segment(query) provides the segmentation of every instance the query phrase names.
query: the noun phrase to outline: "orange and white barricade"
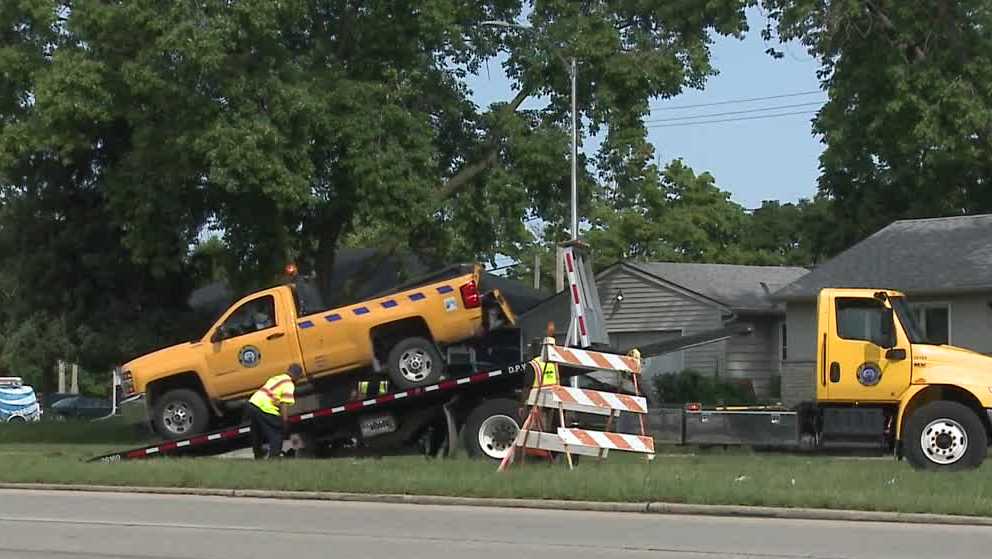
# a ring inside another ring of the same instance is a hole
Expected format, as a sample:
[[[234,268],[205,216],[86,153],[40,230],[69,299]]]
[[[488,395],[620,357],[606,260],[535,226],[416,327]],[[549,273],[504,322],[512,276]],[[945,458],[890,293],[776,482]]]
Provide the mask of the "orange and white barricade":
[[[532,388],[527,401],[530,411],[510,450],[499,466],[499,471],[504,471],[514,460],[515,454],[532,449],[564,453],[570,468],[573,466],[572,454],[605,457],[610,450],[654,454],[654,441],[646,432],[644,417],[648,411],[646,399],[639,392],[640,357],[636,350],[627,356],[555,346],[553,338],[547,338],[542,351],[544,361],[570,367],[590,370],[611,371],[633,375],[634,395],[568,387],[557,385]],[[564,414],[565,410],[608,416],[604,431],[569,428],[565,426]],[[610,432],[615,420],[623,412],[639,414],[640,418],[640,434],[627,434]],[[554,409],[558,411],[558,429],[552,430],[543,424],[541,409]]]

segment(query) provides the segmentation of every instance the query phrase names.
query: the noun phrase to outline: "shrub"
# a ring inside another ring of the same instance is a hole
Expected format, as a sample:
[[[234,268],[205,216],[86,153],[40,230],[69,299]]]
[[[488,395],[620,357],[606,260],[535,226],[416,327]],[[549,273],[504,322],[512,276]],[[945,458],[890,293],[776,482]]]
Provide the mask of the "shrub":
[[[682,404],[690,402],[696,402],[704,404],[750,404],[755,403],[756,399],[751,381],[742,379],[725,380],[706,375],[691,369],[687,369],[675,374],[659,375],[653,379],[656,396],[661,403],[673,403]]]

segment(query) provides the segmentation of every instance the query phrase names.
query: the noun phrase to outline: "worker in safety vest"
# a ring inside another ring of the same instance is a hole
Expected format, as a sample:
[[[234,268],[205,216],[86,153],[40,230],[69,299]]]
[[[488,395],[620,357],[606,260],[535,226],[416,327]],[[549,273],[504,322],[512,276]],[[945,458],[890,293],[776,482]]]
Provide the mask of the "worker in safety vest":
[[[527,400],[531,390],[543,387],[556,385],[560,385],[560,376],[557,363],[543,361],[540,356],[528,362],[529,367],[524,375],[524,381],[521,417],[526,417],[527,404]],[[553,410],[548,409],[546,415],[545,420],[550,422],[553,418]]]
[[[303,377],[303,368],[295,363],[288,367],[287,372],[272,377],[252,395],[247,406],[247,412],[251,422],[252,444],[255,458],[273,458],[281,455],[284,437],[288,429],[288,410],[295,402],[295,386]],[[268,453],[263,452],[263,442],[268,442]]]

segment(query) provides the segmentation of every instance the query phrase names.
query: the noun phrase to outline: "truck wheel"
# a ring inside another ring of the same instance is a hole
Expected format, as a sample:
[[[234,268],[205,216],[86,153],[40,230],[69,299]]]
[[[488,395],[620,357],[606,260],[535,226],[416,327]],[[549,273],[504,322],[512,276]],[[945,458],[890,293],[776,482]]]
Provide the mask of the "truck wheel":
[[[462,433],[463,445],[470,457],[484,457],[497,461],[502,460],[510,449],[519,431],[519,423],[518,419],[519,404],[513,400],[505,398],[500,398],[484,401],[471,412],[466,420]]]
[[[937,401],[925,405],[916,410],[908,419],[905,431],[906,459],[914,468],[933,470],[961,470],[979,467],[987,451],[988,442],[986,430],[979,417],[969,408],[961,403],[950,401]]]
[[[175,389],[167,392],[158,399],[154,406],[153,413],[153,422],[159,435],[169,439],[174,439],[190,436],[204,432],[209,424],[209,413],[206,403],[201,395],[190,389]]]
[[[388,356],[388,367],[391,380],[401,389],[407,389],[434,383],[440,379],[444,371],[444,364],[441,356],[434,344],[429,340],[418,337],[404,339],[393,347]]]

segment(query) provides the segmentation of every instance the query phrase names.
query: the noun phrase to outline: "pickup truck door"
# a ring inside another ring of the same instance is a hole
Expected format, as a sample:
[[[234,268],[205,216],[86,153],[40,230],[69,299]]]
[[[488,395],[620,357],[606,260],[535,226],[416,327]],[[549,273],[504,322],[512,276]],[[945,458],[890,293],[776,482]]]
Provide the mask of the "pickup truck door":
[[[820,312],[821,351],[819,367],[818,392],[820,399],[835,401],[855,402],[894,401],[910,386],[912,367],[911,346],[898,321],[894,320],[892,312],[883,301],[870,296],[840,293],[827,297],[828,313]]]
[[[225,397],[253,391],[262,385],[271,376],[285,371],[292,362],[298,362],[294,321],[289,318],[289,310],[282,294],[277,291],[269,291],[250,296],[233,305],[212,332],[208,344],[206,361],[218,396]]]

